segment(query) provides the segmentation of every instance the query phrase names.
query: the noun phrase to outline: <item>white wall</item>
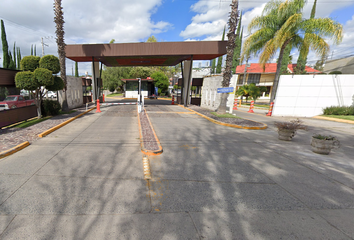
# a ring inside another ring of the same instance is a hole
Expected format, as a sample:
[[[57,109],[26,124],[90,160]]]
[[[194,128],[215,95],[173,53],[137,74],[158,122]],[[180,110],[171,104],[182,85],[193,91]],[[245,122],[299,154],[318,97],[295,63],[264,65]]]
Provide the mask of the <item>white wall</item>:
[[[67,101],[69,109],[73,109],[77,107],[81,107],[83,104],[83,97],[82,82],[81,78],[71,77],[73,76],[67,76]],[[59,99],[60,103],[62,101],[62,97],[63,91],[59,91]]]
[[[311,117],[323,114],[323,108],[331,106],[349,106],[353,104],[354,100],[354,75],[281,75],[275,101],[273,112],[273,116],[288,116]]]
[[[125,91],[125,98],[138,98],[138,91]],[[148,91],[142,91],[142,93],[144,97],[148,96]]]

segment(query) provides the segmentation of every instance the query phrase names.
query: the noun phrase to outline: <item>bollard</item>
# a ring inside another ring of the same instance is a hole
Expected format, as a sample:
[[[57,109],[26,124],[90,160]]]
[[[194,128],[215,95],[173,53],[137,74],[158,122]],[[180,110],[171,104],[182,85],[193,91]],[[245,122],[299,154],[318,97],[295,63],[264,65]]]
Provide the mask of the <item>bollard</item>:
[[[100,113],[101,112],[100,109],[100,101],[101,100],[97,99],[97,108],[96,113]]]
[[[103,93],[103,104],[105,101],[105,95]]]
[[[250,108],[248,112],[250,113],[254,113],[253,108],[254,110],[254,101],[251,101],[251,103]]]
[[[234,99],[234,103],[233,110],[239,110],[237,108],[238,100],[239,99]]]
[[[174,95],[172,95],[172,100],[171,105],[174,105]]]
[[[270,108],[267,114],[265,115],[267,116],[271,116],[272,115],[272,111],[274,106],[274,102],[271,102],[270,104]]]

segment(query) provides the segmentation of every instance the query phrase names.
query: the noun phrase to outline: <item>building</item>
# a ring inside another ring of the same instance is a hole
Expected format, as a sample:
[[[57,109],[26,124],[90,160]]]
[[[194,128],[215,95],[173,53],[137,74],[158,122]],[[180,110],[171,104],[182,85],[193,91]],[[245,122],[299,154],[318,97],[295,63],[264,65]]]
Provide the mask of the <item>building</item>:
[[[324,69],[323,71],[328,74],[329,73],[335,71],[339,71],[343,74],[354,74],[354,56],[349,57],[340,59],[332,60],[327,61],[325,65],[324,64]]]
[[[6,96],[4,95],[16,95],[20,94],[20,90],[16,88],[15,81],[15,76],[17,72],[20,72],[17,70],[15,70],[0,68],[0,101],[4,99]]]
[[[138,98],[138,95],[139,83],[138,79],[121,79],[125,84],[124,83],[125,98]],[[153,79],[149,77],[145,79],[141,79],[141,86],[142,94],[147,97],[147,96],[151,96],[156,93],[155,92],[154,79]]]
[[[236,70],[236,74],[238,74],[238,78],[236,88],[238,88],[244,84],[246,85],[253,83],[257,86],[263,86],[267,87],[267,91],[264,93],[263,97],[269,97],[270,92],[271,93],[277,67],[277,63],[271,63],[265,64],[265,69],[262,68],[261,64],[255,63],[251,63],[246,70],[246,76],[244,82],[245,69],[245,65],[241,65],[237,66]],[[306,66],[305,71],[309,74],[317,74],[322,72]],[[294,72],[294,68],[295,68],[297,64],[288,64],[288,71],[290,74]]]

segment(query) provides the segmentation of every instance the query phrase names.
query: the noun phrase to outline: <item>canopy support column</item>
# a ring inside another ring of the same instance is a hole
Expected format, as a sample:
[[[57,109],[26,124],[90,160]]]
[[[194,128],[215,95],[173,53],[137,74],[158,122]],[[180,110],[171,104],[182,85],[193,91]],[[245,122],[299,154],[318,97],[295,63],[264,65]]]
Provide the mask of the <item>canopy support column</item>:
[[[193,54],[191,57],[191,60],[185,60],[183,66],[184,66],[183,77],[183,92],[182,90],[183,96],[183,102],[185,107],[187,107],[188,104],[190,104],[190,88],[192,76],[193,57]]]

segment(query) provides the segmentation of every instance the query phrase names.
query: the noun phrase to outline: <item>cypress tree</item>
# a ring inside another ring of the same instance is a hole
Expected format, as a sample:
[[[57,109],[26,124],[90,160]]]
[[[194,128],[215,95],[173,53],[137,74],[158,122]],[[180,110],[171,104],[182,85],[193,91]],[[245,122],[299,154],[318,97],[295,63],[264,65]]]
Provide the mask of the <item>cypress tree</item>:
[[[213,73],[215,73],[216,61],[215,59],[212,60],[211,73],[215,74]]]
[[[21,55],[20,49],[21,48],[17,47],[17,66],[18,64],[17,69],[20,70],[21,68],[21,67],[20,63],[22,58]]]
[[[31,56],[33,56],[33,43],[31,46]]]
[[[301,47],[299,55],[297,62],[297,65],[294,70],[295,74],[304,74],[306,73],[305,68],[307,60],[307,56],[309,51],[309,47],[307,44],[303,44]],[[313,19],[315,16],[317,1],[318,0],[315,0],[314,3],[313,7],[311,12],[310,19]],[[304,39],[306,43],[306,32]]]
[[[285,49],[284,52],[283,56],[280,70],[280,74],[288,74],[288,65],[290,61],[289,62],[290,58],[290,53],[292,48],[291,44],[288,44]]]
[[[13,53],[13,60],[15,68],[13,69],[16,69],[17,68],[16,57],[17,59],[16,54],[16,42],[14,42]]]
[[[36,56],[36,45],[34,45],[34,56]]]
[[[218,57],[218,60],[216,69],[216,73],[221,73],[222,66],[222,62],[223,56],[219,56],[221,57]],[[223,31],[222,40],[223,42],[225,37],[225,32],[226,26],[225,26]]]
[[[232,71],[235,72],[236,68],[240,63],[240,59],[242,43],[243,27],[241,31],[242,13],[243,12],[241,12],[238,24],[237,30],[235,43],[235,47],[234,51],[232,67]]]
[[[11,62],[8,50],[8,45],[6,37],[6,33],[4,23],[2,19],[1,22],[1,38],[2,42],[3,58],[3,68],[9,68]]]
[[[8,69],[14,69],[15,71],[16,67],[15,62],[13,60],[12,56],[11,51],[9,51],[9,55],[10,63],[8,67]]]
[[[75,62],[75,77],[79,77],[78,68],[78,62]]]

